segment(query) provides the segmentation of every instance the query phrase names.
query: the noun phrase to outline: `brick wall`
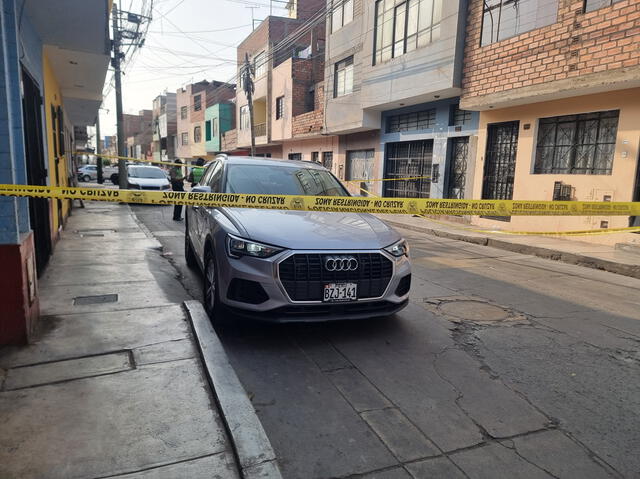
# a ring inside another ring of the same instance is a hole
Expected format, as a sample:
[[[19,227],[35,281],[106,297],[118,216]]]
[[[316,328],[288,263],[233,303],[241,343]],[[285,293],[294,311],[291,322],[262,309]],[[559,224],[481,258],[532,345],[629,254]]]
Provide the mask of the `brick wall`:
[[[323,129],[324,115],[324,87],[323,83],[320,83],[315,86],[315,97],[314,95],[315,108],[313,111],[298,115],[293,117],[293,124],[292,131],[293,137],[298,137],[321,133]]]
[[[237,129],[232,129],[234,130],[229,130],[221,134],[221,151],[227,152],[235,150],[237,147]]]
[[[536,85],[544,85],[548,89],[550,82],[574,82],[573,78],[580,77],[580,82],[586,87],[590,79],[595,84],[602,76],[606,84],[616,80],[611,74],[628,75],[628,70],[640,69],[640,2],[636,0],[624,0],[613,5],[583,14],[584,0],[559,0],[557,22],[553,24],[505,40],[481,47],[482,10],[483,2],[479,0],[470,1],[468,15],[462,102],[463,106],[473,106],[474,100],[485,95],[498,95],[519,89],[527,90],[529,96],[536,96]]]

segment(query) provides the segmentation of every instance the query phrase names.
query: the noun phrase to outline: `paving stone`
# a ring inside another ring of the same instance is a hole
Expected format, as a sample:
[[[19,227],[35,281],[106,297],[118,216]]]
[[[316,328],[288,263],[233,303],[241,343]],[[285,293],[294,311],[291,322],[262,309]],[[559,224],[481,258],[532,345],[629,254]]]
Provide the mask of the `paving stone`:
[[[388,447],[400,462],[405,462],[440,454],[440,451],[397,409],[392,408],[375,411],[363,412],[362,416]]]
[[[158,467],[139,472],[115,476],[111,476],[120,479],[175,479],[179,478],[192,479],[239,479],[239,475],[235,466],[233,457],[230,452],[224,452],[218,454],[183,462]]]
[[[142,365],[168,361],[193,358],[199,356],[190,338],[164,342],[134,349],[133,352],[134,360],[136,365]]]
[[[550,479],[552,476],[524,459],[518,456],[515,451],[505,446],[494,443],[489,445],[453,454],[450,456],[451,460],[459,466],[466,474],[471,479]]]
[[[410,474],[402,467],[396,467],[396,468],[384,470],[385,471],[378,471],[360,476],[361,479],[412,479]]]
[[[458,467],[445,457],[439,457],[409,464],[404,467],[410,472],[414,479],[465,479],[466,476],[462,473]]]
[[[211,410],[211,400],[206,382],[200,373],[197,360],[187,360],[147,366],[120,373],[43,386],[0,393],[0,478],[41,479],[45,470],[47,479],[87,478],[121,474],[222,452],[226,449],[225,432],[215,412]]]
[[[4,386],[5,390],[11,390],[73,379],[125,371],[132,368],[129,352],[115,353],[48,363],[11,369],[8,372]]]
[[[349,368],[351,369],[343,369],[327,373],[332,382],[345,397],[350,404],[359,412],[370,410],[380,409],[393,406],[357,369]]]

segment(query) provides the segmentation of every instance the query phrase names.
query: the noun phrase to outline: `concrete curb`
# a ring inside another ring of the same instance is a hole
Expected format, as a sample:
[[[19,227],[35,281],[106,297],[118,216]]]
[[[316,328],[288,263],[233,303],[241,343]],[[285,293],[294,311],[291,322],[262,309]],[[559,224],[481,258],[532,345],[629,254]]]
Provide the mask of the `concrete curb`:
[[[519,244],[484,236],[473,236],[444,231],[431,228],[405,224],[384,219],[385,222],[393,226],[444,238],[462,241],[475,244],[492,247],[522,254],[531,255],[543,258],[605,271],[640,279],[640,265],[630,265],[579,254],[570,253],[555,249]]]
[[[229,361],[226,353],[200,301],[191,300],[184,302],[205,367],[206,373],[222,415],[225,426],[233,445],[241,470],[241,476],[245,479],[283,479],[277,463],[275,453],[248,397]]]

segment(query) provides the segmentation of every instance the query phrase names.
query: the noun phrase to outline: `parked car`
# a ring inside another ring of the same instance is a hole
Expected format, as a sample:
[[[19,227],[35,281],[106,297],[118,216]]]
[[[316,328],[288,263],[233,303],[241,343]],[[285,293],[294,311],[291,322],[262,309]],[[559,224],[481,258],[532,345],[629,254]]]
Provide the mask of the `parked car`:
[[[88,164],[81,167],[78,170],[77,176],[79,181],[83,181],[86,182],[97,179],[97,166]]]
[[[226,309],[247,317],[278,322],[368,318],[392,315],[406,306],[411,282],[411,270],[408,245],[399,233],[376,217],[369,214],[230,208],[188,207],[186,213],[185,254],[188,266],[200,268],[204,274],[205,308],[214,321]],[[192,191],[201,192],[335,196],[349,196],[348,192],[335,176],[319,164],[310,162],[241,157],[222,157],[209,164],[200,182]]]
[[[86,182],[94,180],[97,180],[97,165],[84,165],[78,169],[78,180]],[[109,178],[112,183],[117,184],[117,168],[110,166],[103,166],[103,178]],[[115,181],[113,180],[115,175]]]
[[[155,190],[169,190],[171,187],[164,170],[158,167],[141,165],[127,165],[127,187],[130,189]]]

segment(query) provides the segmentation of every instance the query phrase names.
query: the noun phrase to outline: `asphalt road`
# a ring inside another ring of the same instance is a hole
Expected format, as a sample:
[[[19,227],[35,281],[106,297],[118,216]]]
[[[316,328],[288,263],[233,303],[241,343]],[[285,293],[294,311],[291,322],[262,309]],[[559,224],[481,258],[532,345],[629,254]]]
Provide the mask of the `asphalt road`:
[[[239,321],[218,331],[233,364],[258,413],[276,451],[286,479],[361,477],[381,479],[444,477],[449,478],[640,477],[640,280],[494,249],[403,231],[412,246],[413,280],[410,306],[395,317],[382,320],[303,325],[272,325]],[[200,275],[186,267],[183,256],[184,225],[171,220],[171,207],[135,205],[134,212],[160,242],[182,284],[195,299],[202,299]]]

